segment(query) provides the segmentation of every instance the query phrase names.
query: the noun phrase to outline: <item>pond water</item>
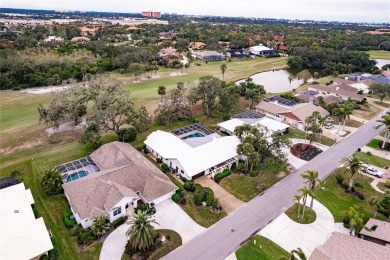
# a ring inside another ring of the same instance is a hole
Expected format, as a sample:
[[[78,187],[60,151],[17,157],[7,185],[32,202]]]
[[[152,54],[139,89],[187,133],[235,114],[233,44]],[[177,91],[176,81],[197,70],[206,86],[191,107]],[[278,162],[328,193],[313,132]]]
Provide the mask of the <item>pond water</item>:
[[[385,65],[388,64],[390,64],[390,60],[388,59],[373,59],[376,61],[377,61],[376,67],[377,66],[379,68],[380,68]]]
[[[290,91],[300,86],[303,82],[303,80],[299,80],[295,79],[290,83],[288,79],[290,73],[286,70],[276,70],[274,71],[270,71],[258,73],[251,76],[251,77],[256,84],[263,85],[267,93],[278,93]],[[245,80],[241,80],[236,82],[237,84]],[[313,80],[309,80],[309,82],[311,81]]]

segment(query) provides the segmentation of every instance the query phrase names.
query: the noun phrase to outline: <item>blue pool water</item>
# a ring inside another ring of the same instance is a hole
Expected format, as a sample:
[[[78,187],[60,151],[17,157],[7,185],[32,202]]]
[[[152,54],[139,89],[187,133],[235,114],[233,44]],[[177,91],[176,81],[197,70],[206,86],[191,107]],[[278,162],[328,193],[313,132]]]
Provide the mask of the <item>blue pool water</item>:
[[[66,182],[70,182],[86,176],[89,174],[85,171],[80,171],[75,173],[74,173],[67,176],[66,181]]]
[[[191,134],[181,138],[183,140],[190,138],[196,138],[205,136],[200,133],[194,133],[192,134]]]

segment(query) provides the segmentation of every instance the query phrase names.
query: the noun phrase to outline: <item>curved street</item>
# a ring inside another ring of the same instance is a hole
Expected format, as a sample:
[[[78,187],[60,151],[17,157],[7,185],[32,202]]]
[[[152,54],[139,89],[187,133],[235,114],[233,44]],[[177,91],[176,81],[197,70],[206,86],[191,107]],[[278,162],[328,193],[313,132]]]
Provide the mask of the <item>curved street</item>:
[[[304,171],[311,169],[316,169],[319,173],[319,177],[323,179],[333,172],[339,165],[340,160],[344,157],[349,157],[380,133],[383,128],[374,129],[379,124],[375,121],[381,118],[382,113],[368,122],[346,138],[328,149],[316,157],[311,161],[270,188],[262,195],[255,198],[226,217],[221,220],[201,234],[168,255],[163,259],[224,259],[236,250],[252,236],[258,232],[279,215],[293,204],[293,198],[297,190],[303,186],[303,181],[301,175]]]

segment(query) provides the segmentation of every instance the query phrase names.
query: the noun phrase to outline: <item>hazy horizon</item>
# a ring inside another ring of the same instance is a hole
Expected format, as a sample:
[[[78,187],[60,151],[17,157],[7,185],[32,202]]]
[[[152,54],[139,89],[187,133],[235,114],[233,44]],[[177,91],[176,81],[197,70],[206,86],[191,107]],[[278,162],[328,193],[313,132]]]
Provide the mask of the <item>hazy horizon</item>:
[[[50,0],[2,0],[1,8],[8,8],[31,9],[56,10],[91,11],[133,13],[138,13],[142,11],[160,11],[163,13],[172,13],[192,15],[208,15],[217,16],[246,17],[288,19],[327,21],[379,23],[390,23],[390,1],[386,0],[315,0],[298,0],[294,1],[290,0],[279,0],[276,5],[272,2],[262,2],[255,0],[243,0],[239,1],[227,0],[216,0],[212,1],[200,0],[195,2],[185,0],[175,3],[171,0],[118,0],[106,1],[98,0],[93,2],[85,0],[74,1],[72,0],[58,0],[54,1]]]

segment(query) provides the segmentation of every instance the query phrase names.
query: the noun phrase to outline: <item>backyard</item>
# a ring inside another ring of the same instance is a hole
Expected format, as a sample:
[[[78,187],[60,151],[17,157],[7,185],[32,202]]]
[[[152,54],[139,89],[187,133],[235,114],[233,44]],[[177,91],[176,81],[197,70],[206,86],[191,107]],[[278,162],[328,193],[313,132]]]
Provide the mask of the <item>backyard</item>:
[[[369,204],[369,200],[373,197],[377,197],[381,198],[383,195],[373,189],[370,184],[372,182],[372,178],[362,175],[355,178],[355,187],[357,182],[361,188],[356,188],[359,192],[363,194],[366,199],[362,200],[350,193],[346,193],[337,183],[336,178],[336,174],[340,173],[344,173],[344,169],[338,169],[324,180],[324,184],[320,187],[317,187],[315,191],[315,198],[321,203],[328,208],[331,212],[336,222],[342,222],[342,211],[348,211],[351,206],[356,210],[364,215],[366,220],[367,219],[374,216],[375,209]],[[349,175],[346,175],[344,182],[348,183],[349,179]],[[379,214],[378,213],[377,217],[382,219],[385,217]]]
[[[236,251],[236,256],[238,260],[264,260],[285,259],[290,259],[290,254],[282,248],[270,240],[264,237],[256,235],[244,244],[241,248]]]
[[[267,165],[262,168],[257,176],[253,177],[243,174],[234,173],[229,176],[224,178],[219,184],[222,187],[237,198],[245,202],[249,201],[274,184],[286,176],[287,170],[279,166],[273,165]]]

